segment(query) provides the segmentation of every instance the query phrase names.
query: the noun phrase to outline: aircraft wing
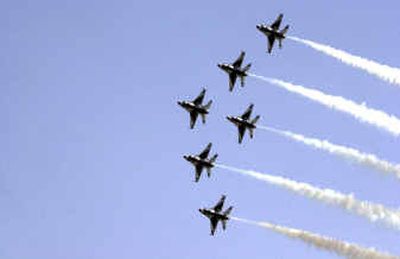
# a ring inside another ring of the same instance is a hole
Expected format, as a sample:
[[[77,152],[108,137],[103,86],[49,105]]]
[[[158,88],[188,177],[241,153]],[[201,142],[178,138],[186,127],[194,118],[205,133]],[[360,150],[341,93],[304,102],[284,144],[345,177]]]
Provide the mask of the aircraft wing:
[[[191,111],[193,112],[190,112],[190,128],[193,129],[197,119],[198,115],[199,114],[195,111]]]
[[[232,91],[234,87],[236,81],[237,75],[234,73],[230,73],[229,76],[229,91]]]
[[[238,140],[239,144],[241,144],[246,128],[246,127],[241,125],[239,126],[238,127]]]
[[[193,101],[193,102],[195,105],[199,105],[202,104],[206,91],[206,90],[204,87],[201,92]]]
[[[214,235],[216,229],[218,224],[218,219],[216,217],[212,217],[211,219],[210,217],[210,225],[211,231],[211,235]]]
[[[195,182],[198,182],[201,176],[203,168],[203,166],[197,165],[195,168]]]
[[[222,210],[226,196],[224,195],[222,195],[220,199],[216,205],[212,208],[214,211],[218,213],[219,212]]]
[[[239,56],[232,64],[235,68],[237,68],[241,67],[245,54],[244,50],[243,52],[242,50]]]
[[[200,158],[203,159],[207,158],[209,154],[211,147],[212,147],[212,143],[209,143],[206,147],[199,155]]]
[[[248,120],[250,118],[252,111],[254,105],[252,104],[250,104],[248,108],[246,110],[241,116],[242,119],[244,120]]]
[[[279,15],[273,23],[272,25],[271,23],[271,28],[275,30],[278,30],[280,26],[283,16],[283,14],[279,14]]]
[[[269,35],[268,38],[268,53],[271,53],[274,43],[275,39],[275,36],[271,35]]]

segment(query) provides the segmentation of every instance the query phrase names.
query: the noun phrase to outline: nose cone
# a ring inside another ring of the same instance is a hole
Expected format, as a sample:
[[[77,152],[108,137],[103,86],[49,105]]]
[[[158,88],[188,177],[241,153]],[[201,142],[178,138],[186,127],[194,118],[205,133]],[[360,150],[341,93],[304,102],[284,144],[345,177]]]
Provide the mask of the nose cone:
[[[259,30],[261,30],[262,26],[263,25],[259,24],[255,26],[257,27],[256,28]]]
[[[231,116],[227,116],[226,119],[232,122],[233,121],[233,117]]]
[[[186,155],[184,155],[183,158],[188,161],[189,161],[189,157]]]
[[[181,101],[177,101],[177,103],[179,106],[183,106],[183,102]]]
[[[221,70],[223,66],[221,63],[218,63],[217,65]]]

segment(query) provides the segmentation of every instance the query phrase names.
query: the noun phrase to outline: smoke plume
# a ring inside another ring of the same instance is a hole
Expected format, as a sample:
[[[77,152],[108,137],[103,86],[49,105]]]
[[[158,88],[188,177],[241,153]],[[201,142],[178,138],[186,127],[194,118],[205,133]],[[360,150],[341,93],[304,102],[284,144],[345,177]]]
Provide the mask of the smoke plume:
[[[281,187],[308,198],[323,202],[324,203],[337,206],[349,212],[351,212],[364,217],[368,219],[372,222],[381,222],[400,231],[400,211],[387,208],[383,205],[355,199],[352,194],[346,195],[331,189],[324,189],[316,187],[310,184],[299,182],[282,177],[268,174],[265,174],[250,170],[246,170],[220,164],[216,164],[215,166],[227,170],[249,176],[276,186]]]
[[[300,85],[295,85],[278,79],[265,77],[252,74],[249,75],[253,77],[264,81],[282,88],[286,90],[300,95],[323,105],[329,108],[349,114],[358,120],[370,124],[387,131],[395,136],[400,136],[400,119],[392,115],[389,115],[382,111],[369,108],[364,104],[358,104],[352,101],[339,96],[328,95],[320,91],[314,89],[310,89]]]
[[[344,63],[349,65],[363,70],[387,82],[394,84],[400,85],[400,69],[391,67],[387,65],[380,64],[374,61],[368,60],[368,59],[353,55],[342,50],[339,50],[327,45],[318,43],[312,41],[299,38],[295,37],[287,37],[296,42],[301,43],[323,53],[335,58]]]
[[[309,138],[302,135],[298,134],[288,131],[281,130],[270,127],[261,126],[257,126],[257,128],[263,129],[302,143],[317,149],[326,151],[337,156],[350,160],[382,172],[395,174],[400,179],[400,164],[394,164],[388,161],[383,160],[379,158],[372,154],[364,153],[356,149],[340,145],[333,144],[326,140],[322,140],[314,138]]]
[[[335,239],[306,231],[273,224],[268,222],[260,222],[252,221],[245,219],[235,217],[231,217],[231,219],[241,222],[258,226],[268,229],[294,239],[298,239],[319,249],[327,250],[336,254],[347,258],[356,259],[397,259],[400,257],[393,256],[386,253],[379,252],[373,248],[365,248],[356,244],[346,242]]]

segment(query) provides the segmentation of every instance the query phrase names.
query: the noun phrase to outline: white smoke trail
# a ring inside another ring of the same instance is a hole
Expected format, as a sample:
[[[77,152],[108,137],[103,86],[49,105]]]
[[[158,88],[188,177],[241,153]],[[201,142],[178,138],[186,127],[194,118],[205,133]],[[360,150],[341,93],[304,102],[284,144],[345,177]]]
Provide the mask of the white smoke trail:
[[[287,37],[292,40],[306,45],[316,50],[335,58],[344,63],[349,65],[363,70],[387,82],[394,84],[400,85],[400,69],[391,67],[387,65],[380,64],[376,62],[357,56],[351,54],[341,50],[336,49],[330,46],[299,38],[295,37]]]
[[[381,222],[398,230],[400,230],[400,211],[387,208],[381,204],[377,204],[366,201],[356,200],[352,194],[346,195],[331,189],[324,189],[316,187],[306,183],[298,182],[283,177],[260,173],[255,171],[241,169],[221,164],[216,164],[215,166],[220,168],[250,176],[273,185],[279,186],[303,196],[323,202],[331,205],[335,205],[348,211],[367,218],[372,222]]]
[[[282,88],[290,92],[295,93],[333,109],[339,111],[344,112],[351,115],[360,121],[365,122],[383,129],[396,136],[400,136],[400,119],[392,115],[389,115],[382,111],[369,108],[364,104],[358,104],[352,101],[339,96],[328,95],[320,91],[304,87],[300,85],[296,85],[277,79],[260,76],[253,74],[248,74],[251,76]]]
[[[298,134],[288,131],[280,130],[270,127],[261,126],[257,126],[257,128],[263,129],[280,135],[302,143],[309,146],[322,150],[326,151],[337,156],[354,161],[358,163],[380,171],[382,172],[395,174],[400,179],[400,164],[395,164],[381,159],[372,154],[364,153],[356,149],[344,146],[333,144],[326,140],[322,140],[314,138],[309,138],[302,135]]]
[[[306,231],[273,224],[268,222],[260,222],[252,221],[245,219],[234,217],[229,217],[233,220],[249,224],[258,226],[269,229],[273,231],[284,235],[288,237],[301,240],[317,248],[327,250],[336,254],[347,258],[356,259],[391,259],[400,258],[395,256],[384,253],[378,251],[373,248],[366,248],[355,244],[342,241],[328,237]]]

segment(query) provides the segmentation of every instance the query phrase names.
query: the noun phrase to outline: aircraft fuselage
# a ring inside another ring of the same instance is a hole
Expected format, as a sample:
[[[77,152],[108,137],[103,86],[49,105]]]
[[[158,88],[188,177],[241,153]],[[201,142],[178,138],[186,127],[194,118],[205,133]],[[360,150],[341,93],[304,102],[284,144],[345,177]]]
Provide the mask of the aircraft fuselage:
[[[268,37],[268,36],[273,35],[275,38],[280,39],[284,39],[285,37],[285,35],[277,30],[275,30],[269,26],[268,26],[261,24],[256,26],[259,31],[260,31]]]
[[[219,220],[228,220],[229,218],[229,216],[216,212],[213,210],[205,208],[201,209],[199,209],[199,212],[203,214],[205,216],[209,218],[213,218],[213,217],[218,219]]]
[[[231,64],[227,64],[221,63],[223,64],[218,64],[218,67],[224,71],[229,74],[233,73],[241,77],[246,76],[247,76],[247,72],[244,71],[238,68],[236,68],[232,65]]]
[[[202,106],[195,105],[193,102],[182,101],[178,101],[178,104],[182,107],[189,112],[195,111],[200,114],[207,114],[210,112],[207,109]]]
[[[231,122],[237,126],[241,126],[242,125],[246,127],[247,128],[253,129],[256,128],[256,125],[252,123],[247,120],[245,120],[239,117],[228,116],[227,119]]]
[[[199,165],[207,168],[211,168],[215,166],[214,165],[209,159],[201,159],[200,157],[191,155],[185,155],[184,158],[185,159],[189,162],[196,166]]]

